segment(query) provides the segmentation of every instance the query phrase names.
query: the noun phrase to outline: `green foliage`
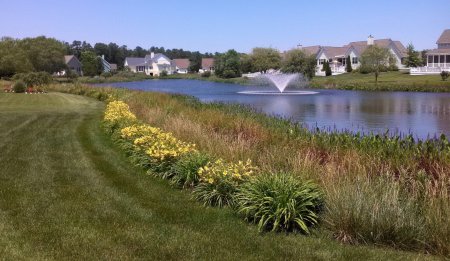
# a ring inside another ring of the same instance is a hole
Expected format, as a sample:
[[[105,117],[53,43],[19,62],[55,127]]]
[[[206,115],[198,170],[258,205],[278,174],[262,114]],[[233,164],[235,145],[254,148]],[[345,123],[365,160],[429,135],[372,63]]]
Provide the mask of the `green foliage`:
[[[407,47],[407,56],[404,62],[404,64],[408,67],[418,67],[422,65],[423,63],[423,61],[421,60],[419,52],[415,50],[413,45],[410,43]]]
[[[247,54],[242,54],[241,57],[241,61],[240,59],[241,65],[240,65],[242,73],[249,73],[253,71],[252,65],[253,67],[252,60],[252,56]]]
[[[81,53],[81,62],[83,67],[83,71],[84,75],[89,76],[96,76],[101,74],[103,70],[103,66],[102,65],[101,60],[94,52],[90,51],[86,51]]]
[[[13,89],[15,93],[24,93],[26,89],[26,84],[21,80],[18,81],[14,83],[16,84],[13,85]]]
[[[190,64],[188,70],[188,71],[193,73],[197,73],[201,68],[202,55],[199,52],[195,52],[190,55]]]
[[[0,41],[0,76],[11,76],[17,73],[21,73],[39,71],[44,71],[50,73],[58,72],[65,68],[63,57],[64,53],[64,45],[55,39],[48,38],[41,36],[43,37],[30,38],[26,38],[22,40],[18,40],[10,38],[2,38]]]
[[[225,78],[230,78],[239,77],[241,76],[240,63],[240,55],[234,50],[230,50],[225,53],[217,56],[216,55],[215,62],[215,73],[218,77]]]
[[[206,206],[213,206],[221,208],[227,206],[234,206],[235,201],[234,200],[234,196],[238,189],[233,184],[227,183],[222,183],[217,185],[208,183],[200,183],[193,189],[193,194],[195,199],[201,202]]]
[[[317,186],[310,181],[302,182],[298,178],[288,174],[266,174],[258,176],[242,186],[236,197],[238,212],[242,214],[247,220],[257,223],[260,230],[283,231],[298,231],[306,234],[310,234],[310,227],[318,224],[319,218],[318,214],[323,203],[322,195]]]
[[[330,61],[325,61],[323,65],[322,71],[325,71],[325,76],[331,76],[332,74],[331,68],[329,62]]]
[[[380,73],[387,70],[388,66],[393,64],[393,56],[387,48],[379,47],[376,45],[372,45],[367,47],[367,49],[362,53],[361,58],[361,71],[365,71],[374,73],[375,77],[375,82],[378,82],[378,78]]]
[[[348,57],[346,59],[346,72],[350,73],[351,72],[353,71],[352,65],[352,61],[350,55],[348,55]]]
[[[252,65],[251,67],[253,71],[258,72],[265,72],[270,69],[280,69],[282,64],[281,57],[279,51],[275,49],[271,48],[254,48],[250,56]]]
[[[442,71],[440,74],[440,75],[442,79],[442,81],[446,81],[449,76],[449,72],[447,71]]]
[[[28,86],[41,86],[45,85],[50,84],[53,80],[52,76],[49,73],[45,72],[32,72],[28,73],[23,73],[15,74],[13,77],[14,80],[22,80]]]
[[[316,60],[314,56],[307,55],[302,51],[297,49],[293,49],[286,53],[286,57],[283,63],[282,70],[285,73],[301,73],[310,79],[315,76],[316,66]]]
[[[187,188],[192,188],[199,183],[199,179],[198,170],[206,165],[212,159],[206,154],[198,152],[188,154],[184,155],[176,162],[172,165],[166,176],[170,178],[172,184],[178,187]]]
[[[168,76],[168,72],[165,70],[164,70],[160,73],[160,77],[167,77]]]

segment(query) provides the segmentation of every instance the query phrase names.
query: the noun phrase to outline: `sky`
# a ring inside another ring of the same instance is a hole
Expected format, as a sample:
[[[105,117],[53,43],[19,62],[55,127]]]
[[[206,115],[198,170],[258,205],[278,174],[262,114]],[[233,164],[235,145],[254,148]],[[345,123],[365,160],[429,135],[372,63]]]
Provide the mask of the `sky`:
[[[102,1],[96,0],[59,1],[53,0],[0,0],[0,36],[8,36],[16,38],[33,37],[43,35],[63,41],[84,40],[93,45],[97,42],[113,42],[133,48],[140,46],[146,49],[152,46],[162,46],[166,48],[182,48],[186,50],[206,52],[223,52],[229,49],[234,49],[240,52],[250,52],[253,47],[272,47],[282,51],[291,49],[300,44],[304,46],[315,45],[343,46],[349,42],[366,40],[368,35],[373,35],[377,39],[389,38],[401,41],[405,46],[409,43],[413,43],[417,50],[436,48],[436,41],[444,29],[450,28],[450,0],[379,0],[373,1],[357,0],[308,0],[274,0],[270,1],[258,0],[197,0],[172,0],[168,1],[138,0],[121,1],[115,0]]]

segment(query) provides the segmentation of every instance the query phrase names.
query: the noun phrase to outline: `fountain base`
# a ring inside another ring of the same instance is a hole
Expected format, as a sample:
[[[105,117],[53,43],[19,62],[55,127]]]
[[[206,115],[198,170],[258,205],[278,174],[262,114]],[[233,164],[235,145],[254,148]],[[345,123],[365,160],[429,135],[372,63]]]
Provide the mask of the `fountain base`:
[[[237,93],[240,93],[238,94],[255,95],[311,95],[318,94],[318,92],[310,91],[286,91],[282,92],[272,91],[242,91]]]

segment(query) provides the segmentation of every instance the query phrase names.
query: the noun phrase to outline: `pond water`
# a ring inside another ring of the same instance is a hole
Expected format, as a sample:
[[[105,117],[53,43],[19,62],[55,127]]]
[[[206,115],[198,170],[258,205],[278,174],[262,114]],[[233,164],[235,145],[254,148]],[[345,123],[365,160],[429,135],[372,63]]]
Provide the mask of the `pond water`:
[[[104,85],[139,90],[182,94],[194,96],[203,102],[219,102],[244,104],[264,113],[290,119],[301,123],[306,127],[313,129],[318,128],[333,131],[349,130],[354,132],[375,133],[383,134],[387,131],[392,134],[412,134],[417,138],[423,139],[437,137],[443,134],[450,137],[450,93],[395,92],[378,92],[358,91],[303,89],[307,91],[314,91],[319,93],[310,95],[265,95],[243,94],[238,92],[267,91],[277,91],[276,87],[247,86],[194,80],[147,80],[149,81],[97,84],[100,86]],[[293,90],[288,87],[286,91]]]

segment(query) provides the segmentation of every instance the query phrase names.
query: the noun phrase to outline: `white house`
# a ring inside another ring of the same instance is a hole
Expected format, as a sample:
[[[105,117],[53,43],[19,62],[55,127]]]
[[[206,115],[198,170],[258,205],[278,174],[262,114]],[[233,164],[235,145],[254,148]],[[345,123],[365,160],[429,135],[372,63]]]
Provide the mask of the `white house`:
[[[450,29],[445,29],[436,43],[438,48],[427,51],[426,56],[427,54],[427,65],[423,67],[417,68],[410,68],[410,74],[413,75],[439,74],[443,71],[450,71]]]
[[[176,70],[175,63],[166,56],[162,54],[154,54],[153,51],[150,55],[146,55],[144,58],[138,57],[127,57],[124,63],[124,67],[129,68],[130,71],[137,73],[144,73],[148,75],[155,76],[159,76],[164,70],[169,74],[173,74]]]
[[[176,73],[183,74],[187,74],[189,69],[190,63],[189,59],[175,59],[172,61],[174,61],[176,68]]]
[[[320,76],[324,76],[326,72],[322,72],[323,65],[327,60],[330,64],[333,75],[344,73],[346,72],[346,63],[351,61],[352,68],[357,69],[360,65],[360,58],[362,53],[371,45],[376,45],[380,47],[387,48],[392,53],[396,60],[396,66],[400,69],[405,68],[402,63],[403,59],[407,57],[407,50],[400,41],[396,41],[389,39],[385,39],[375,40],[373,36],[369,36],[367,41],[361,41],[351,42],[348,44],[341,47],[327,46],[320,46],[299,47],[308,54],[315,55],[317,62],[317,68],[316,75]],[[347,61],[348,56],[350,56],[350,61]]]

